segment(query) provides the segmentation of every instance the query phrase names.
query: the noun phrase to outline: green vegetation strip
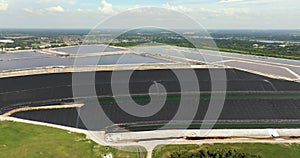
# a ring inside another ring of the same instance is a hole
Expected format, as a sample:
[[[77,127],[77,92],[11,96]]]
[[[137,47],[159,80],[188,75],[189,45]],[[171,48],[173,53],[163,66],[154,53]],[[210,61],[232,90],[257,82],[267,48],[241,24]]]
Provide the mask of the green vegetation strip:
[[[299,128],[300,126],[300,124],[293,124],[281,123],[277,124],[255,123],[235,123],[237,124],[229,123],[218,123],[214,124],[189,124],[191,125],[183,124],[176,124],[172,125],[156,124],[150,125],[152,124],[144,125],[128,125],[127,129],[133,131],[138,131],[151,130],[158,129],[163,127],[165,129],[186,129],[187,127],[190,129],[200,129],[200,128],[204,129],[208,128],[219,129],[238,129],[243,128],[241,129],[258,128]]]
[[[146,157],[146,152],[145,148],[132,146],[133,147],[126,147],[126,150],[119,150],[115,148],[106,146],[101,146],[90,140],[83,134],[74,133],[59,129],[42,126],[6,121],[0,121],[0,158],[12,158],[19,157],[17,158],[28,157],[32,158],[37,157],[48,157],[81,158],[86,157],[90,158],[97,157],[102,157],[106,154],[112,154],[113,158],[124,157],[136,158],[141,157]],[[139,149],[140,153],[136,153]]]
[[[218,153],[221,158],[222,152],[229,155],[225,157],[237,157],[235,156],[229,156],[231,153],[232,155],[235,153],[247,155],[246,157],[251,157],[274,158],[300,158],[300,144],[278,144],[256,143],[233,143],[223,144],[217,143],[219,144],[215,144],[193,145],[161,145],[156,147],[153,152],[152,155],[153,158],[163,158],[176,157],[176,155],[181,154],[178,158],[181,157],[183,158],[186,153],[192,153],[195,155],[200,152],[200,151],[213,154]]]
[[[282,54],[284,55],[277,53],[272,53],[260,52],[250,51],[238,50],[223,48],[219,48],[219,52],[220,51],[231,53],[245,54],[250,55],[254,55],[258,56],[269,57],[282,58],[287,59],[300,60],[300,58],[295,52],[295,55],[288,55]],[[211,50],[213,50],[212,48]]]
[[[298,93],[231,93],[225,94],[219,93],[221,94],[215,94],[213,95],[214,99],[222,99],[225,95],[227,100],[228,99],[300,99],[300,94]],[[86,100],[86,103],[91,103],[95,102],[106,103],[115,102],[116,99],[120,102],[124,102],[133,100],[138,101],[162,100],[164,100],[165,96],[158,96],[160,95],[155,96],[151,96],[151,97],[143,95],[144,96],[135,96],[129,97],[131,96],[117,97],[106,97],[100,98],[97,100]],[[175,95],[168,95],[166,98],[168,100],[193,99],[194,98],[195,99],[199,98],[205,100],[206,100],[210,99],[212,95],[207,93],[207,94],[202,93],[204,94],[198,95],[197,93],[196,95],[192,94]]]

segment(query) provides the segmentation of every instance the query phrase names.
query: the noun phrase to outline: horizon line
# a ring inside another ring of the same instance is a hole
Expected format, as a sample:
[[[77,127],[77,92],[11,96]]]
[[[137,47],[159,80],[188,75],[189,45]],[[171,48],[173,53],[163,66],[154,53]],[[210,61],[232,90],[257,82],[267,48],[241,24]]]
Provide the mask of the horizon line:
[[[85,28],[37,28],[33,27],[23,28],[12,27],[6,28],[0,28],[0,30],[11,29],[13,29],[18,30],[16,29],[23,30],[35,30],[33,29],[40,30],[120,30],[129,29],[127,28],[105,28],[101,29]],[[300,32],[300,28],[206,28],[206,30],[299,30]],[[198,29],[192,28],[174,28],[174,30],[198,30]],[[200,31],[202,28],[199,29]]]

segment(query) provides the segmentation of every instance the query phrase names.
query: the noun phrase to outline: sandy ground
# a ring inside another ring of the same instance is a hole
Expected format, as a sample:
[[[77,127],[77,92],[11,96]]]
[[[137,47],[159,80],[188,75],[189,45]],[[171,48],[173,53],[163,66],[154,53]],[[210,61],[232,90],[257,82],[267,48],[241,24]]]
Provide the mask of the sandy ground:
[[[7,117],[13,115],[14,113],[26,111],[39,110],[54,109],[72,108],[81,107],[85,104],[72,104],[68,105],[55,105],[47,106],[31,107],[26,107],[12,110],[2,115],[2,116]]]

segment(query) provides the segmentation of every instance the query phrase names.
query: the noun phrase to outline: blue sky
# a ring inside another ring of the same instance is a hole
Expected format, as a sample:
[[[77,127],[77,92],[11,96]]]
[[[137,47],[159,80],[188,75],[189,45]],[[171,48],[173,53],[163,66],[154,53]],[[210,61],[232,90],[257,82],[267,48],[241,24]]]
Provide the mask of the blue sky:
[[[156,6],[176,10],[190,16],[198,21],[207,28],[226,29],[300,29],[300,0],[148,0],[150,1],[142,0],[0,0],[0,28],[91,28],[104,19],[130,9],[145,6]]]

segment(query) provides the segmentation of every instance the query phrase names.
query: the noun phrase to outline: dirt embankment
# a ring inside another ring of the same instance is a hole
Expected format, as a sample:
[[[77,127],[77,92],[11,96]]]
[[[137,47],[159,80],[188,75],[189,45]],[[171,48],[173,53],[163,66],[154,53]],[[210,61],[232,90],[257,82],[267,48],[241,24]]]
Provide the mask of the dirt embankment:
[[[82,107],[84,105],[82,104],[71,104],[67,105],[56,105],[46,106],[30,107],[26,107],[12,110],[2,115],[2,116],[7,117],[8,117],[14,114],[14,113],[26,111],[39,110],[55,109],[59,109],[70,108]]]

